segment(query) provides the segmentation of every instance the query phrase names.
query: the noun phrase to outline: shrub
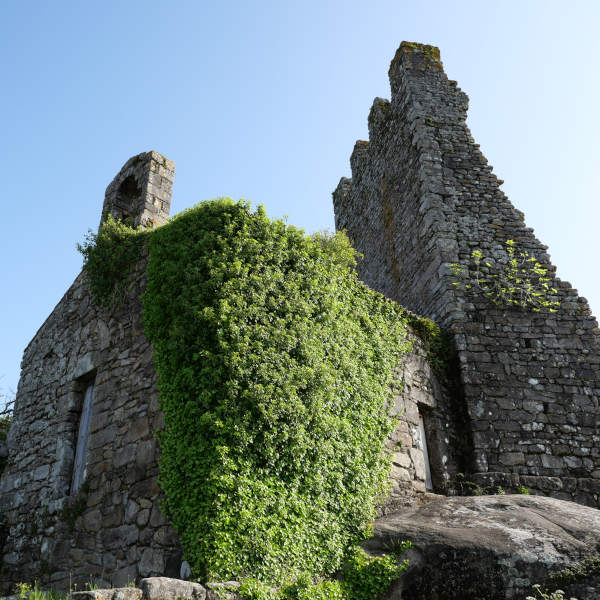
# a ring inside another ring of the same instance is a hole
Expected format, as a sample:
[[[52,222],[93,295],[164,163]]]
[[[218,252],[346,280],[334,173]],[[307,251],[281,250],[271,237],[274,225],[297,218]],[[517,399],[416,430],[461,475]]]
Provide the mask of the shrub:
[[[82,245],[77,243],[77,249],[83,256],[85,269],[88,279],[89,287],[96,302],[102,306],[110,308],[117,304],[124,294],[127,277],[140,254],[140,250],[149,233],[141,229],[135,229],[109,215],[99,228],[98,233],[93,233],[90,229]]]

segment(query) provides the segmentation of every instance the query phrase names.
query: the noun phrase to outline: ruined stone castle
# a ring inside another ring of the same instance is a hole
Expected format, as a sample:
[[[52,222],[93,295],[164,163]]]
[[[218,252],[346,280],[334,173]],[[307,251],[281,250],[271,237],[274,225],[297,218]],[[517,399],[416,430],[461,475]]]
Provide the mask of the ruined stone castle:
[[[388,444],[393,452],[391,503],[406,502],[427,491],[446,492],[460,472],[475,484],[515,490],[522,485],[532,492],[600,507],[600,332],[586,302],[569,283],[558,280],[546,250],[505,195],[465,124],[468,98],[444,73],[437,48],[403,42],[390,66],[391,101],[376,98],[369,115],[369,141],[358,141],[351,156],[352,179],[342,178],[333,196],[337,229],[346,230],[355,248],[364,255],[357,269],[365,283],[418,314],[431,318],[449,332],[455,352],[444,377],[434,368],[415,333],[413,350],[394,374],[403,387],[395,393],[394,410],[400,421]],[[9,442],[8,463],[0,481],[0,591],[21,580],[37,579],[57,587],[94,578],[111,585],[122,585],[145,575],[180,576],[182,558],[176,535],[161,513],[157,471],[157,445],[153,433],[162,427],[151,346],[144,335],[139,297],[145,286],[146,256],[135,264],[124,300],[112,312],[95,305],[81,273],[25,349]],[[153,151],[130,158],[107,189],[101,219],[111,214],[144,227],[157,227],[168,220],[175,164]],[[495,302],[482,287],[462,285],[451,265],[461,265],[468,276],[473,270],[473,251],[479,252],[491,271],[502,272],[509,259],[506,242],[510,240],[548,269],[554,311]]]

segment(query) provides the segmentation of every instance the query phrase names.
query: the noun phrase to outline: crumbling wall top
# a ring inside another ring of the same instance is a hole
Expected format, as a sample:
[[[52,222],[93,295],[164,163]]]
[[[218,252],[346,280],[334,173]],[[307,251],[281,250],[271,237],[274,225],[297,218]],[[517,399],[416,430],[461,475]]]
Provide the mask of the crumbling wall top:
[[[107,219],[110,213],[116,219],[127,221],[132,225],[152,228],[164,224],[169,218],[172,189],[174,179],[175,163],[169,160],[157,152],[151,151],[131,157],[124,165],[118,174],[109,185],[106,190],[101,219],[101,223]]]

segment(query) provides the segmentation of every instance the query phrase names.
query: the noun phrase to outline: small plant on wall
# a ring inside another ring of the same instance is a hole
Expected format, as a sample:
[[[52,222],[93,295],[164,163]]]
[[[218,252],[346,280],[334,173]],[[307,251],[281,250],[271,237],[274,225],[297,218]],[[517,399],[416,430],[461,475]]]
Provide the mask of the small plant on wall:
[[[548,274],[548,269],[542,266],[539,260],[524,250],[518,248],[515,241],[510,239],[505,242],[507,264],[496,267],[488,260],[484,258],[483,253],[479,248],[471,253],[471,265],[467,266],[459,263],[452,263],[450,267],[453,275],[459,279],[452,284],[457,288],[482,293],[495,304],[501,306],[515,306],[537,312],[546,309],[555,313],[561,304],[556,297],[558,290],[551,285],[551,278]]]

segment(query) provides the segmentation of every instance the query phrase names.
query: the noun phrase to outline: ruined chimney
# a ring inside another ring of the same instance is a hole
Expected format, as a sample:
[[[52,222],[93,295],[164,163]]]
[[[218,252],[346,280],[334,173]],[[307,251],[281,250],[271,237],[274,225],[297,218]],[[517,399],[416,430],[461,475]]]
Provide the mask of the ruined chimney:
[[[101,225],[110,214],[116,219],[122,220],[135,227],[154,228],[165,223],[169,217],[175,164],[154,150],[134,156],[129,159],[106,189],[101,220]]]

